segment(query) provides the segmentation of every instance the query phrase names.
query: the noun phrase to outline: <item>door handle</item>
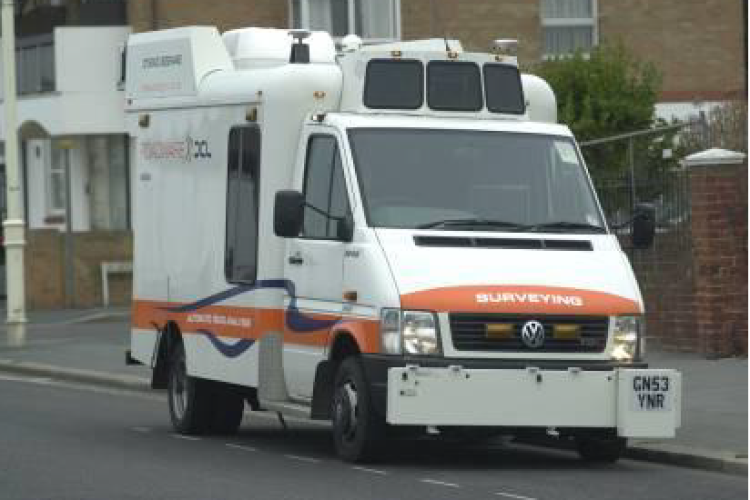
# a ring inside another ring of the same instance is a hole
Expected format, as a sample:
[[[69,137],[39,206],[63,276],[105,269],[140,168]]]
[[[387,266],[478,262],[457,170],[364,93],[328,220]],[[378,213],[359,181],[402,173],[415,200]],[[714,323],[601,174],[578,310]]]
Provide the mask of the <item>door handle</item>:
[[[298,255],[288,256],[288,263],[291,265],[302,265],[304,261],[304,259],[300,256]]]

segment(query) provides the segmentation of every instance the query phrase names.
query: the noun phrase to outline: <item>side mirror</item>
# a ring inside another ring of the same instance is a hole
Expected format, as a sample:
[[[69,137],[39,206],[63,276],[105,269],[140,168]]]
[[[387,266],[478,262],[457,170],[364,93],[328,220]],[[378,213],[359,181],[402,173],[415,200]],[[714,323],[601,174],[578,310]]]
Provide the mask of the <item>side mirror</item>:
[[[344,242],[351,242],[353,238],[354,232],[354,222],[351,214],[349,212],[347,215],[337,221],[337,240]]]
[[[632,223],[632,244],[635,249],[645,249],[650,247],[653,243],[655,232],[655,208],[653,204],[649,203],[637,203],[634,209]]]
[[[292,190],[281,190],[276,193],[274,208],[274,231],[277,236],[287,238],[293,238],[299,236],[301,231],[304,218],[304,209],[305,203],[303,195],[300,192]]]

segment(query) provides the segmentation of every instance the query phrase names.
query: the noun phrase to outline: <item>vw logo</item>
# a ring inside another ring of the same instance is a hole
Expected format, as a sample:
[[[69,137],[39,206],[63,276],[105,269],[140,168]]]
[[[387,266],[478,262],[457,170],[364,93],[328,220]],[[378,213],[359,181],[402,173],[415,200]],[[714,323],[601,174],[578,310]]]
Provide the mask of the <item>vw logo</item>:
[[[524,324],[521,330],[521,339],[526,346],[533,349],[541,347],[544,343],[545,339],[545,333],[543,325],[539,321],[531,320]]]

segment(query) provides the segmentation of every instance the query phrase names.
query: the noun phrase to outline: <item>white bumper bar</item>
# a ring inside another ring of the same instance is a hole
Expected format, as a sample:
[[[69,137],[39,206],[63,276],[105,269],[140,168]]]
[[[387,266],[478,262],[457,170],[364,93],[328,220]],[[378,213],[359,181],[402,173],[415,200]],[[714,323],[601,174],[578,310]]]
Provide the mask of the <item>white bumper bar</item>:
[[[610,371],[588,371],[573,369],[566,371],[529,368],[524,370],[410,367],[392,368],[388,371],[387,422],[397,425],[548,427],[616,428],[620,437],[674,437],[676,428],[680,427],[681,389],[681,374],[673,370],[655,369],[617,369]]]

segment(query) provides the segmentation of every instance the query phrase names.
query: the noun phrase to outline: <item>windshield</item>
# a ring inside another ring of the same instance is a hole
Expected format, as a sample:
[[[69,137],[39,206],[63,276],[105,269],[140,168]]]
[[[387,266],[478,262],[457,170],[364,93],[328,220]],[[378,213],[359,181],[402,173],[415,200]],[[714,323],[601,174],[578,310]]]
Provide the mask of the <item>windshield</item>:
[[[472,230],[575,232],[606,232],[591,189],[573,142],[563,137],[512,133],[458,130],[361,128],[348,131],[368,222],[373,227]]]

